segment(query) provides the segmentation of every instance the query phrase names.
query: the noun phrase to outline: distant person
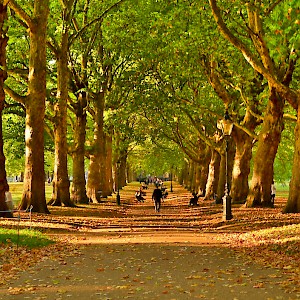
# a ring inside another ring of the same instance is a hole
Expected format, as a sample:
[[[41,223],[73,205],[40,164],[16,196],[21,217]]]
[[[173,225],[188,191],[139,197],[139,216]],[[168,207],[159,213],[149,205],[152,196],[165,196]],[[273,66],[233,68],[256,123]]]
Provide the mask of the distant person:
[[[135,196],[138,202],[144,202],[145,200],[145,198],[143,197],[141,189],[140,188],[137,192],[136,190]]]
[[[163,195],[163,199],[166,199],[168,195],[168,192],[166,188],[162,193]]]
[[[199,196],[194,192],[192,193],[193,197],[191,198],[190,199],[189,206],[198,206],[198,204]]]
[[[276,189],[274,181],[272,181],[271,188],[271,202],[274,206],[275,197],[276,193]]]
[[[162,197],[163,199],[163,194],[160,188],[156,187],[154,190],[152,195],[152,199],[154,202],[155,211],[158,212],[160,211],[161,203]]]
[[[9,189],[9,185],[6,186],[5,197],[5,201],[8,209],[12,214],[14,207],[11,191],[10,193]]]
[[[162,199],[163,199],[167,198],[168,194],[167,187],[163,185],[163,182],[160,188],[162,192]]]

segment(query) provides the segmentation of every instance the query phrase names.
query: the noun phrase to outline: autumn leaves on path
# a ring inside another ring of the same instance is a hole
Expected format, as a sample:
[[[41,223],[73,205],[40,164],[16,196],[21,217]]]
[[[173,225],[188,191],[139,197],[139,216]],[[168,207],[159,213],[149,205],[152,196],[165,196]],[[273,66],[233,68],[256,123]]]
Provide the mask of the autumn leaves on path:
[[[121,191],[121,206],[116,206],[114,199],[104,199],[103,203],[85,208],[53,208],[51,216],[34,216],[34,224],[41,226],[48,227],[49,235],[62,240],[74,246],[56,251],[54,246],[46,258],[42,258],[36,265],[21,273],[0,290],[0,299],[11,300],[27,299],[36,300],[48,299],[46,300],[125,299],[184,299],[257,300],[274,299],[299,299],[297,292],[288,292],[288,279],[280,270],[262,266],[257,264],[229,248],[224,235],[226,224],[222,224],[222,210],[211,202],[201,201],[200,206],[194,208],[188,207],[188,201],[191,194],[176,184],[173,191],[163,203],[161,213],[155,213],[151,197],[152,186],[147,192],[145,203],[137,203],[134,198],[134,192],[137,186],[128,186]],[[215,224],[222,225],[215,230]]]
[[[60,260],[49,260],[43,261],[24,274],[9,287],[6,295],[4,290],[0,290],[0,299],[12,300],[25,299],[70,299],[74,300],[91,299],[205,299],[256,299],[296,299],[285,293],[279,284],[283,279],[279,271],[259,267],[240,258],[233,252],[225,248],[193,246],[189,245],[140,243],[134,244],[100,244],[81,248],[80,255],[77,250],[74,256]]]

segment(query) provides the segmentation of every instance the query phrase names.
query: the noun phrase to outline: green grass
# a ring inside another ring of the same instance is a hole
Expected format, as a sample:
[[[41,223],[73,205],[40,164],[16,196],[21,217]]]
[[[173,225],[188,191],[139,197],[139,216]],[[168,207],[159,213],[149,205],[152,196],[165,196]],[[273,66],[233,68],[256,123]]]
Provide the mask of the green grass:
[[[281,191],[276,191],[276,197],[274,198],[279,197],[284,198],[288,198],[289,192],[287,191],[283,191],[279,190]]]
[[[19,204],[20,203],[23,191],[23,183],[21,182],[10,182],[9,185],[13,200],[15,206],[17,207]],[[52,193],[52,184],[45,183],[45,190],[47,202],[50,200]]]
[[[29,229],[25,229],[19,230],[19,234],[17,229],[8,229],[0,228],[0,243],[8,244],[12,243],[13,244],[17,244],[20,246],[25,246],[29,248],[34,248],[43,247],[51,244],[55,242],[53,241],[46,236],[40,232],[35,230]]]

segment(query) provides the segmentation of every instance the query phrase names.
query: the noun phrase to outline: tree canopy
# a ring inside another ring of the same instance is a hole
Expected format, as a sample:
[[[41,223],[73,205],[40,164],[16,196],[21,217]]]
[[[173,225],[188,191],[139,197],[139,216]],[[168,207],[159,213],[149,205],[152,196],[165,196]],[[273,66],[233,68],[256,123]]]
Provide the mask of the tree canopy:
[[[290,180],[298,161],[293,154],[298,145],[294,135],[299,98],[299,6],[297,1],[250,1],[246,2],[196,1],[106,0],[52,1],[34,0],[30,5],[25,1],[16,2],[12,0],[8,4],[6,61],[8,76],[3,87],[6,93],[3,128],[7,175],[14,176],[24,172],[26,136],[22,132],[29,132],[28,120],[41,113],[44,120],[43,141],[44,172],[54,173],[53,203],[66,204],[85,198],[85,188],[79,189],[77,185],[83,184],[88,171],[87,198],[97,201],[98,190],[107,195],[113,192],[118,160],[122,161],[124,184],[129,177],[126,168],[136,175],[140,173],[160,175],[173,169],[182,174],[187,167],[197,170],[194,178],[185,178],[183,183],[198,191],[208,189],[203,182],[209,182],[208,168],[214,152],[219,155],[220,175],[225,161],[224,137],[216,124],[227,112],[235,125],[231,140],[235,146],[229,156],[229,169],[232,174],[232,201],[247,201],[248,205],[264,205],[270,203],[269,190],[272,179],[284,183]],[[48,12],[46,32],[38,31],[37,40],[44,34],[45,76],[44,97],[33,81],[36,68],[32,60],[39,57],[43,48],[33,47],[35,35],[34,19],[46,7]],[[33,97],[35,91],[40,103],[39,112],[27,106],[29,96]],[[263,165],[267,165],[268,179],[255,171]],[[219,178],[220,191],[219,196],[223,197],[225,177]],[[71,199],[69,194],[69,177],[74,177]],[[248,198],[248,183],[250,174],[253,178]],[[272,141],[273,148],[267,146],[267,135]],[[271,158],[268,162],[261,153]]]

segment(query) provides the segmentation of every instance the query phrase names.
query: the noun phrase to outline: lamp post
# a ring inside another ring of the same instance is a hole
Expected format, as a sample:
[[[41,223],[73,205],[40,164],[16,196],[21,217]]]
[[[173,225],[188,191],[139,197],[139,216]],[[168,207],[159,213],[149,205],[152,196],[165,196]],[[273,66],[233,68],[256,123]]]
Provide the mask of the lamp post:
[[[226,144],[225,151],[225,189],[223,199],[223,220],[229,220],[233,218],[232,214],[231,203],[231,197],[229,196],[228,177],[228,160],[229,140],[230,136],[232,132],[233,126],[233,124],[231,120],[227,109],[226,109],[224,117],[224,119],[220,121],[220,126],[222,130],[223,136],[224,134]]]
[[[173,192],[173,164],[171,167],[171,179],[170,192]]]
[[[121,163],[119,159],[117,162],[117,192],[116,201],[117,205],[120,205],[120,199],[121,201],[120,196],[119,190],[120,188],[120,167]]]

